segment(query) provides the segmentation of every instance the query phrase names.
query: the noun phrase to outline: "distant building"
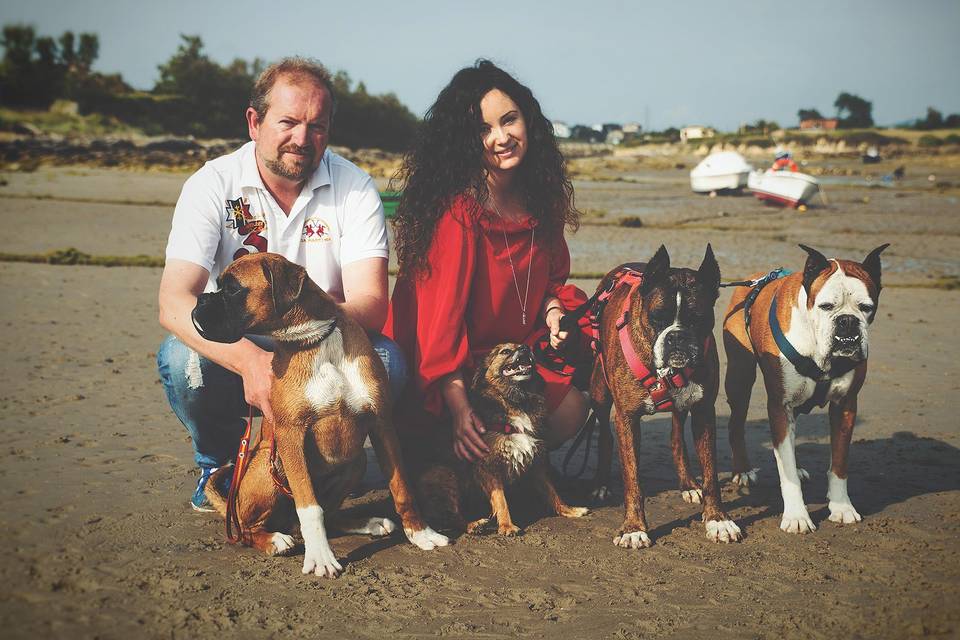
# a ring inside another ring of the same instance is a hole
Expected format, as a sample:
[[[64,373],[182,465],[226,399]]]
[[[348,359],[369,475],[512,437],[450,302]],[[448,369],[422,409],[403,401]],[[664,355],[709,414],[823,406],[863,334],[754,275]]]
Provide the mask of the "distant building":
[[[602,132],[602,125],[598,125],[599,128],[590,127],[583,125],[574,125],[571,130],[571,138],[579,141],[595,143],[605,141],[605,136]]]
[[[689,140],[695,140],[707,138],[713,138],[716,134],[715,130],[709,127],[703,126],[689,126],[681,129],[680,132],[680,138],[681,142],[686,142]]]
[[[567,139],[571,137],[571,129],[565,122],[559,121],[553,121],[552,123],[554,136],[558,138]]]
[[[821,118],[819,119],[805,119],[800,121],[800,130],[833,130],[837,129],[838,122],[838,118]]]
[[[605,142],[608,144],[618,145],[622,143],[624,139],[625,135],[624,131],[621,129],[615,129],[607,132]]]
[[[642,128],[640,124],[635,122],[633,123],[627,123],[622,126],[622,131],[626,134],[639,134]]]

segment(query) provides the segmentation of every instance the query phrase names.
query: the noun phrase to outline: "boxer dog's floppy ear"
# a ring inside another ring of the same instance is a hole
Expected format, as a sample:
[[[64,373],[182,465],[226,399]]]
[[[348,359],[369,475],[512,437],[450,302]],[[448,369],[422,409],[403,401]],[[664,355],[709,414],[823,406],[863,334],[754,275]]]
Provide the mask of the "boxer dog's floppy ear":
[[[269,284],[276,313],[278,318],[283,317],[291,308],[300,295],[306,276],[306,270],[302,267],[284,259],[282,260],[267,260],[262,263],[264,274]]]
[[[881,287],[881,264],[880,255],[890,244],[886,243],[871,251],[861,264],[875,285],[879,294]]]
[[[720,272],[719,267],[712,250],[712,246],[708,243],[703,260],[698,270],[698,279],[700,283],[707,287],[718,296],[720,281]]]
[[[821,272],[829,267],[829,261],[825,256],[816,250],[800,243],[798,246],[808,253],[808,256],[804,267],[803,276],[803,287],[809,299],[812,283]]]
[[[661,245],[653,257],[647,264],[643,273],[643,279],[641,287],[641,295],[646,296],[659,283],[666,279],[669,273],[670,265],[670,257],[664,245]]]

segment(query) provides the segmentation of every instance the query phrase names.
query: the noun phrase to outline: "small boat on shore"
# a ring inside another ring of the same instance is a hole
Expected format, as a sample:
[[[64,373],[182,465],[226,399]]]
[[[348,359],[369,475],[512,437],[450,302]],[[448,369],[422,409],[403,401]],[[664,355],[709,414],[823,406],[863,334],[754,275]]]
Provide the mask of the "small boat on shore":
[[[695,193],[706,193],[740,190],[747,185],[748,175],[754,169],[739,153],[731,151],[724,151],[709,155],[696,166],[690,173],[691,188]]]
[[[808,203],[819,191],[819,181],[812,176],[798,172],[766,170],[752,172],[748,178],[748,187],[759,200],[767,202],[795,208]]]

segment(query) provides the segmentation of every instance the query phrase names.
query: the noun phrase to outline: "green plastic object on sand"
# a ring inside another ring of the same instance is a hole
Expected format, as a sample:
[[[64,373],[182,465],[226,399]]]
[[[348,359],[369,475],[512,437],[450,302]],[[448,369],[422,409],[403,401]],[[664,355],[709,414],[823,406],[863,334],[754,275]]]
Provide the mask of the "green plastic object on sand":
[[[385,216],[387,218],[391,218],[395,215],[402,192],[396,191],[383,191],[379,194],[383,204]]]

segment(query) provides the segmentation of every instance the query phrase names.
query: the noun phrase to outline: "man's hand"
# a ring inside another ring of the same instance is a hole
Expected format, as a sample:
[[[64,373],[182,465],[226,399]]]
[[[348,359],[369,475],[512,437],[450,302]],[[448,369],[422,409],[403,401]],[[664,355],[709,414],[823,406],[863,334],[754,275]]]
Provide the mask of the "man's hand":
[[[245,360],[240,372],[243,382],[245,401],[249,404],[260,409],[265,419],[276,425],[270,403],[270,396],[275,377],[272,367],[273,353],[258,348],[259,352],[253,357]]]
[[[553,306],[546,312],[545,321],[550,333],[550,344],[554,349],[558,349],[567,342],[569,336],[569,332],[560,330],[560,321],[565,315],[560,307]]]
[[[480,419],[474,413],[471,407],[468,405],[453,416],[454,443],[453,448],[458,458],[469,462],[473,462],[483,457],[489,452],[489,448],[483,440],[482,435],[486,430]]]

